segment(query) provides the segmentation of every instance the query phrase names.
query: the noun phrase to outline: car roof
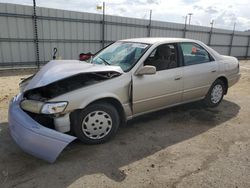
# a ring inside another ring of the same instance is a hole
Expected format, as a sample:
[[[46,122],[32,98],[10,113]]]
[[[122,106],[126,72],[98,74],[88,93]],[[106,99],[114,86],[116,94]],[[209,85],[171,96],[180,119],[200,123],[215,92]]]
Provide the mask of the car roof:
[[[196,42],[196,40],[181,38],[170,38],[164,37],[160,38],[149,37],[145,38],[136,38],[128,39],[120,40],[118,41],[131,42],[145,43],[150,44],[165,43],[182,42]]]

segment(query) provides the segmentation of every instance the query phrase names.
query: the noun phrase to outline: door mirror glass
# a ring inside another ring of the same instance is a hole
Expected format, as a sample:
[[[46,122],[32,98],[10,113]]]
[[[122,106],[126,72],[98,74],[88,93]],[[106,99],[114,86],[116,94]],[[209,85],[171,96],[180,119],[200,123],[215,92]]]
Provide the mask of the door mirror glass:
[[[156,73],[156,67],[155,66],[147,65],[145,66],[144,66],[137,71],[137,75],[151,75]]]

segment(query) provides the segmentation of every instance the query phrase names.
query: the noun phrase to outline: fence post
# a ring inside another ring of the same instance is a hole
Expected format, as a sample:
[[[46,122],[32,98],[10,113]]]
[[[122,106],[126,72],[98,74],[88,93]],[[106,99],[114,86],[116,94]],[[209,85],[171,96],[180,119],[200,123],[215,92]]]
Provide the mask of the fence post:
[[[102,44],[102,48],[104,48],[105,44],[105,2],[103,2],[103,7],[101,8],[103,8],[102,23],[102,42],[101,40]]]
[[[151,33],[151,20],[152,14],[152,10],[150,10],[150,15],[148,28],[148,32],[147,37],[150,37]]]
[[[250,34],[248,37],[248,43],[246,49],[246,53],[245,57],[247,60],[248,56],[248,53],[250,45]]]
[[[37,67],[39,70],[40,66],[39,53],[38,34],[37,27],[37,23],[36,8],[36,0],[33,0],[33,17],[32,15],[33,20],[34,32],[33,30],[34,34],[34,38],[35,48],[35,54]]]
[[[229,53],[228,53],[230,57],[231,54],[233,42],[234,35],[235,31],[235,27],[236,23],[234,23],[233,31],[231,35],[231,39],[229,49]]]

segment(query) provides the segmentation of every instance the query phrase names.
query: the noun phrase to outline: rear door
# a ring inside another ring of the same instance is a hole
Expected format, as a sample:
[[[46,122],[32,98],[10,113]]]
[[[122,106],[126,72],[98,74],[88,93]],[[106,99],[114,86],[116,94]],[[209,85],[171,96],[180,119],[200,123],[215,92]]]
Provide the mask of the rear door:
[[[186,101],[191,101],[196,99],[203,98],[207,93],[210,87],[214,81],[215,80],[218,69],[217,63],[207,51],[201,46],[195,43],[187,42],[183,43],[180,43],[180,49],[182,50],[183,58],[183,96],[182,100],[185,102]]]
[[[180,103],[181,100],[183,83],[182,76],[182,68],[179,63],[179,56],[178,51],[177,44],[165,44],[157,47],[149,56],[144,63],[144,65],[150,65],[155,66],[157,71],[156,74],[150,75],[132,75],[133,82],[132,86],[133,98],[133,113],[138,114],[162,108],[173,104]]]

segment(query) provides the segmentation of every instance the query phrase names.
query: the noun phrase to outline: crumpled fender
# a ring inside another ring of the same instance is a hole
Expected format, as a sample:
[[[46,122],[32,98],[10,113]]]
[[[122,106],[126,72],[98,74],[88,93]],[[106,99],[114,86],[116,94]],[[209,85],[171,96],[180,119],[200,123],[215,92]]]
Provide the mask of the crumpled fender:
[[[21,96],[17,96],[19,97],[14,98],[9,107],[9,126],[10,134],[17,144],[21,148],[26,152],[36,157],[47,161],[53,163],[57,158],[64,148],[70,143],[76,139],[76,137],[61,133],[43,126],[34,120],[20,108],[19,104]]]

